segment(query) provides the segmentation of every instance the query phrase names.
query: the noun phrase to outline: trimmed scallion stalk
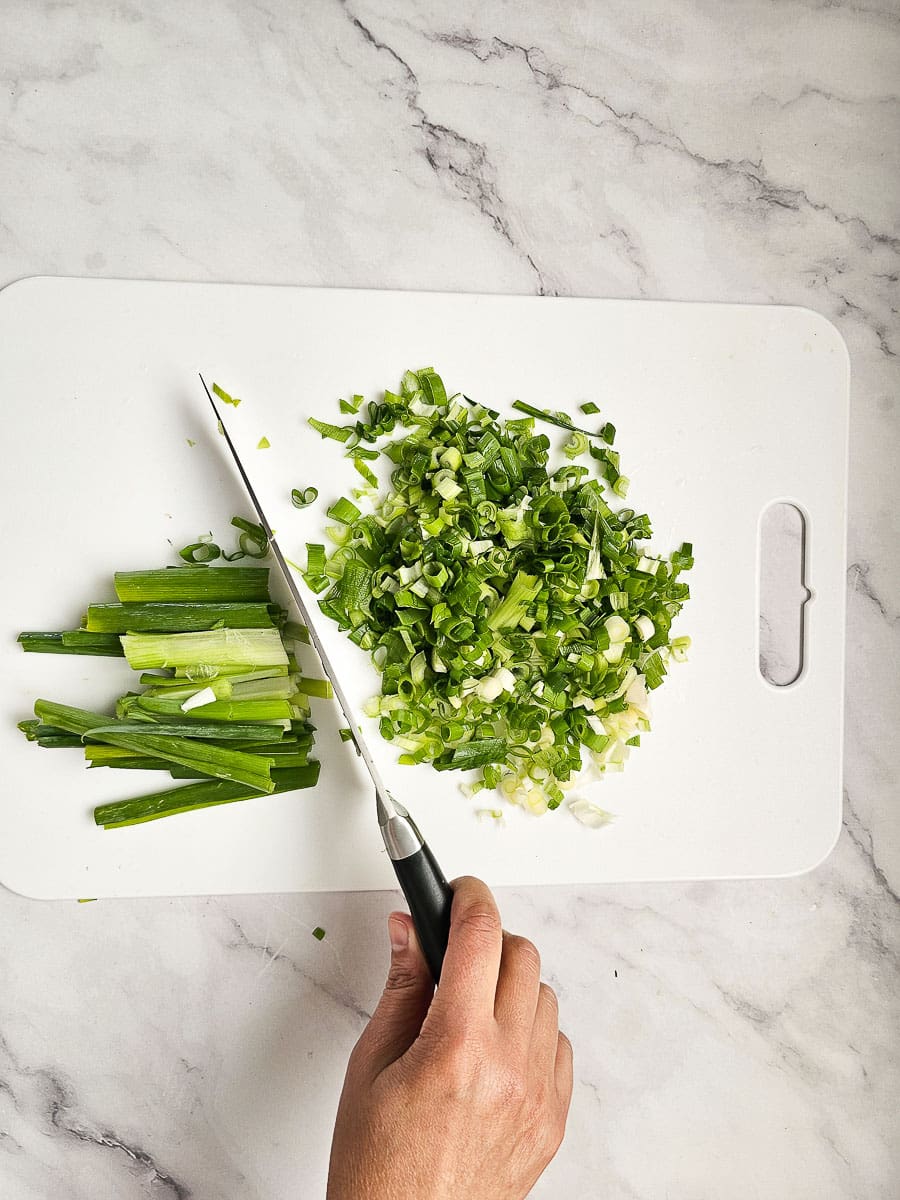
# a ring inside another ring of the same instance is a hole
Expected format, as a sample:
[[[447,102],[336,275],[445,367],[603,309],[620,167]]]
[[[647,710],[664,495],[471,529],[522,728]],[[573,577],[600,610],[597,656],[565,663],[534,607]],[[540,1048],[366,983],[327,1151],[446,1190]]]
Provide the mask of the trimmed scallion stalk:
[[[210,604],[186,602],[180,603],[141,602],[124,604],[92,604],[87,610],[85,630],[118,634],[141,632],[189,632],[209,630],[219,627],[240,628],[258,628],[275,625],[284,612],[275,606],[263,603],[228,603]]]
[[[308,721],[310,693],[329,695],[330,684],[301,677],[294,656],[286,652],[278,626],[286,626],[285,612],[269,601],[265,570],[186,568],[157,572],[127,573],[118,579],[122,594],[136,598],[90,607],[85,623],[95,627],[51,634],[23,635],[24,648],[38,648],[57,653],[106,654],[128,645],[137,668],[153,665],[139,677],[146,691],[129,693],[119,699],[115,717],[38,700],[35,719],[19,723],[25,737],[43,747],[82,747],[89,767],[166,771],[173,777],[238,788],[231,800],[292,786],[312,786],[319,766],[309,761],[314,729]],[[238,519],[242,534],[263,549],[264,534],[260,526]],[[308,630],[298,624],[290,629],[291,640],[308,640]],[[165,812],[183,810],[187,802],[182,798],[162,804]]]
[[[209,663],[219,666],[256,666],[266,664],[287,664],[288,660],[279,632],[274,629],[218,629],[218,630],[171,634],[124,634],[121,639],[123,651],[130,666],[136,670],[167,668],[185,668],[195,664]]]
[[[25,652],[114,657],[122,657],[124,653],[118,637],[110,634],[78,630],[58,632],[24,632],[19,634],[17,639]]]
[[[204,808],[250,799],[261,793],[239,783],[207,780],[161,791],[128,800],[98,806],[94,811],[94,823],[107,829],[125,827]],[[302,766],[273,771],[271,794],[314,787],[319,774],[319,762],[314,762]]]
[[[149,752],[150,756],[200,770],[209,775],[246,784],[257,791],[269,792],[274,788],[269,774],[272,760],[182,738],[160,736],[155,734],[137,735],[119,731],[107,716],[41,699],[34,706],[35,715],[40,719],[82,736],[91,736],[93,731],[103,729],[102,740],[108,744],[132,750],[139,755],[143,752]]]
[[[26,737],[28,741],[35,742],[40,746],[46,748],[81,747],[83,743],[81,737],[35,719],[17,723],[17,727]]]
[[[269,602],[268,568],[210,568],[185,566],[158,570],[119,572],[115,574],[116,593],[120,602],[183,602],[206,603],[239,602]]]
[[[235,722],[246,723],[250,722],[291,721],[298,705],[282,699],[213,700],[199,707],[186,710],[178,699],[159,698],[142,696],[137,699],[135,709],[149,713],[175,717],[182,716],[188,720]],[[134,715],[134,708],[129,714]]]
[[[203,721],[199,716],[193,720],[179,720],[178,715],[173,713],[170,719],[162,720],[125,718],[121,719],[105,718],[106,724],[95,729],[90,736],[102,740],[107,731],[130,734],[137,740],[146,735],[157,737],[189,737],[193,739],[247,743],[279,744],[285,739],[285,730],[281,723],[270,723]],[[243,749],[243,745],[236,747]]]

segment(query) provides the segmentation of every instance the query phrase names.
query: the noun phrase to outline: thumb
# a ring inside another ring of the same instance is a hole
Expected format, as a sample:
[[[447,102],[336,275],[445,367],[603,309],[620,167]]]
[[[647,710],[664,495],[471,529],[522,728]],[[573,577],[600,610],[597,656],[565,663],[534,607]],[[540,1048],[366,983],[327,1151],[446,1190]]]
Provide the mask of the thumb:
[[[434,983],[418,942],[412,920],[408,914],[395,912],[390,915],[388,923],[391,946],[391,962],[383,994],[369,1023],[360,1040],[358,1049],[372,1079],[404,1054],[417,1038],[434,992]]]

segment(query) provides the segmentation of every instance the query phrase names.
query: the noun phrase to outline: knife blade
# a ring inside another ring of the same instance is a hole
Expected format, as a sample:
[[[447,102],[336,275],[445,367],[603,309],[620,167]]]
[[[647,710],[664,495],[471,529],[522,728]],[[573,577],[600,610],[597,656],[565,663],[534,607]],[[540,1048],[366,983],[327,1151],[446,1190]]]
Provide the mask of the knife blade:
[[[307,607],[206,382],[200,373],[200,380],[243,484],[298,613],[309,632],[310,641],[318,656],[324,673],[329,680],[356,749],[371,778],[375,790],[377,818],[385,846],[399,883],[409,906],[421,947],[436,983],[438,982],[449,935],[450,914],[453,892],[431,851],[406,808],[392,797],[385,785],[339,679],[310,617]]]

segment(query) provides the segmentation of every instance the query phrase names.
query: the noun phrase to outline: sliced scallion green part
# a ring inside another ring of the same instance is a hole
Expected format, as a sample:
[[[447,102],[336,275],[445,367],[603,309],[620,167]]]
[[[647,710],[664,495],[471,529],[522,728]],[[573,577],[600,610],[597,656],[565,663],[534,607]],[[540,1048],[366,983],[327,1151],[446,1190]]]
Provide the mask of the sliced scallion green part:
[[[263,558],[268,552],[268,538],[261,524],[253,522],[238,516],[234,516],[230,523],[240,531],[239,542],[240,551],[247,557],[256,558]]]
[[[180,557],[190,564],[208,563],[217,559],[221,556],[221,550],[219,546],[212,542],[199,541],[182,548],[179,552]]]
[[[553,412],[539,408],[522,401],[518,400],[513,403],[512,407],[527,414],[533,418],[541,420],[561,428],[584,434],[588,437],[595,437],[599,435],[589,430],[582,429],[575,425],[571,419],[564,412]]]
[[[284,638],[293,641],[308,645],[310,644],[310,634],[307,626],[299,622],[289,620],[284,623],[282,633]]]
[[[307,543],[306,547],[307,551],[307,562],[306,575],[309,577],[317,578],[324,576],[326,560],[325,553],[325,548],[323,544],[311,544]]]
[[[368,465],[361,455],[353,454],[353,460],[354,466],[357,471],[366,481],[371,487],[377,487],[378,483],[378,478]]]
[[[321,434],[322,438],[328,438],[346,443],[353,432],[353,427],[343,427],[320,421],[314,418],[309,418],[308,423],[311,427]]]
[[[346,525],[352,524],[360,515],[360,509],[355,506],[352,502],[345,498],[341,497],[327,509],[327,516]]]
[[[589,448],[589,441],[587,435],[578,431],[574,431],[563,447],[563,452],[567,458],[573,459],[586,452]]]
[[[312,486],[309,486],[303,489],[293,488],[291,494],[292,505],[298,509],[302,509],[311,505],[318,497],[318,489]]]
[[[467,769],[483,766],[489,763],[502,763],[505,759],[508,748],[507,742],[500,738],[485,738],[465,743],[438,756],[434,761],[434,765],[438,770],[451,769]]]
[[[222,389],[215,381],[212,386],[213,393],[224,403],[236,407],[240,405],[241,401],[239,398],[234,398]]]
[[[297,680],[296,687],[297,691],[306,695],[319,698],[329,699],[333,698],[333,689],[329,680],[325,679],[314,679],[301,676]]]

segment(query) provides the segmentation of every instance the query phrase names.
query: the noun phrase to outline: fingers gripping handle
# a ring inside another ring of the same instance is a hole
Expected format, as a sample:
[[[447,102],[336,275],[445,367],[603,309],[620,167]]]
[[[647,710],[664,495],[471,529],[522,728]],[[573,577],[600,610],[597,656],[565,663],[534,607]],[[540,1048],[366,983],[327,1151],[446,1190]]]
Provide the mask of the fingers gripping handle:
[[[394,869],[410,910],[422,950],[436,983],[439,979],[449,936],[451,908],[453,893],[428,846],[423,844],[415,853],[393,862]]]

